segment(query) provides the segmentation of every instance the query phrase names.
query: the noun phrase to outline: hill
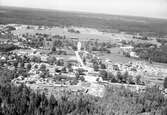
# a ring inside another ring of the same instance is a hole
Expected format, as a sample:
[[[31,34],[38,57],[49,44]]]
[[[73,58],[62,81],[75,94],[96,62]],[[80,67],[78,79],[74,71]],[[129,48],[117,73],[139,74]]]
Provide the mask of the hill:
[[[167,34],[167,20],[163,19],[148,18],[142,17],[122,16],[114,15],[94,14],[90,13],[74,12],[65,12],[53,10],[33,9],[26,8],[6,7],[0,7],[0,24],[14,23],[23,24],[45,25],[48,25],[71,26],[69,25],[87,27],[96,28],[102,31],[112,32],[114,31],[115,32],[124,31],[128,33],[133,33],[137,32],[146,34],[147,35],[151,35],[166,36]]]

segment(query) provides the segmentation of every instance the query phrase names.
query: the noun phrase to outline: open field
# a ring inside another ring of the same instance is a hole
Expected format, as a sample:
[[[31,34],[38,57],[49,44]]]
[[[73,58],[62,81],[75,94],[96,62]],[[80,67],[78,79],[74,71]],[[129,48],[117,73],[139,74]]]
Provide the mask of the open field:
[[[121,54],[120,51],[121,49],[118,47],[114,48],[111,48],[110,50],[111,52],[112,53],[103,55],[99,53],[98,56],[102,59],[108,59],[112,61],[114,63],[119,63],[124,64],[130,62],[134,62],[138,61],[143,62],[147,65],[155,67],[163,68],[167,68],[167,64],[163,63],[158,63],[154,62],[151,64],[147,61],[142,60],[133,58],[126,57]]]
[[[93,14],[84,13],[64,12],[51,10],[31,9],[22,8],[6,7],[1,7],[0,10],[0,22],[1,24],[14,23],[23,24],[48,25],[52,26],[54,25],[65,26],[69,26],[73,25],[74,26],[96,28],[102,31],[113,32],[126,31],[124,32],[132,33],[137,32],[147,34],[165,36],[167,33],[167,20],[161,19],[145,18],[139,17],[121,16],[113,15]]]
[[[98,41],[102,41],[103,42],[108,41],[114,44],[114,43],[118,43],[121,40],[132,40],[136,43],[147,43],[158,44],[158,43],[155,39],[146,41],[144,40],[137,40],[132,38],[132,36],[127,36],[123,34],[122,35],[120,34],[105,33],[100,35],[97,34],[83,33],[78,34],[67,32],[65,29],[57,27],[58,28],[42,30],[24,29],[20,29],[12,32],[12,33],[19,34],[25,34],[27,33],[32,34],[39,33],[53,35],[57,35],[66,36],[68,38],[77,38],[81,41],[89,40],[94,39],[94,40],[98,39]],[[120,53],[121,50],[120,47],[115,47],[110,49],[111,53],[109,54],[101,55],[100,53],[96,54],[102,59],[108,59],[115,63],[123,63],[121,64],[127,63],[131,61],[133,62],[138,61],[142,61],[140,60],[126,57],[121,54]],[[155,63],[151,65],[158,67],[165,68],[167,67],[167,64],[159,63]],[[149,66],[149,62],[144,62],[147,63]]]
[[[24,34],[28,33],[31,34],[40,33],[52,35],[57,35],[66,36],[68,38],[77,38],[82,41],[83,39],[83,41],[87,40],[96,39],[103,41],[109,41],[114,42],[116,37],[109,35],[105,34],[107,35],[102,35],[104,34],[100,35],[95,34],[83,33],[79,34],[71,33],[66,31],[62,28],[57,27],[57,28],[46,30],[35,30],[31,29],[27,30],[26,28],[24,31],[24,29],[13,31],[13,33],[20,34]]]

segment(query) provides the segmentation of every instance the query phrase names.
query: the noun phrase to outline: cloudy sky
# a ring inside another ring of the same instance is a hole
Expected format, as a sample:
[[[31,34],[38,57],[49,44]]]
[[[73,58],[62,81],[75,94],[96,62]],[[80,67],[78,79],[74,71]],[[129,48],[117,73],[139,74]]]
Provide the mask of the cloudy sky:
[[[41,8],[50,9],[54,9],[68,11],[80,11],[89,12],[100,13],[126,15],[142,16],[149,17],[163,18],[167,18],[167,0],[0,0],[2,5],[15,6],[24,7]]]

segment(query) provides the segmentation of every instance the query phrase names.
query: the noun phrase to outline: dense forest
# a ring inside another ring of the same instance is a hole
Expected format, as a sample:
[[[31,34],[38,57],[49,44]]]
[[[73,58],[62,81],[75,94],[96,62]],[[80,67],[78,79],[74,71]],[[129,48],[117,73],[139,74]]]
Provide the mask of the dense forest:
[[[44,94],[45,93],[35,92],[29,88],[23,85],[15,86],[12,84],[10,82],[14,75],[11,71],[1,71],[0,78],[4,81],[0,83],[0,114],[3,115],[135,115],[143,113],[149,113],[152,115],[167,115],[167,101],[166,99],[157,86],[153,87],[146,88],[146,91],[138,93],[137,92],[133,92],[123,87],[119,88],[109,87],[111,86],[106,86],[106,90],[103,98],[96,97],[89,95],[85,95],[84,93],[72,92],[66,92],[60,97],[55,97],[52,95],[49,97]]]
[[[134,45],[134,50],[137,54],[138,56],[139,54],[139,57],[146,60],[150,60],[156,62],[163,63],[167,63],[167,45],[165,44],[163,44],[159,47],[157,47],[151,44],[143,43],[145,44],[140,44]]]
[[[49,98],[44,95],[46,94],[35,93],[30,89],[23,85],[17,87],[9,84],[4,86],[0,86],[0,102],[1,106],[0,109],[0,114],[3,115],[116,115],[135,115],[147,112],[151,114],[152,115],[166,115],[167,111],[167,102],[163,95],[161,94],[157,87],[150,88],[146,89],[148,91],[147,92],[139,94],[135,93],[123,88],[118,90],[113,88],[109,88],[108,87],[107,92],[103,98],[94,97],[89,95],[85,95],[81,93],[80,94],[67,92],[64,92],[64,95],[60,98],[58,99],[52,95]]]
[[[111,15],[97,14],[77,12],[64,12],[52,10],[32,9],[25,8],[5,7],[1,7],[0,10],[3,12],[0,12],[0,23],[2,24],[15,23],[19,24],[40,25],[47,25],[51,26],[55,25],[62,26],[72,26],[70,25],[81,27],[86,27],[95,28],[102,31],[111,32],[118,32],[123,31],[128,33],[132,33],[132,34],[136,32],[139,33],[146,35],[155,36],[153,35],[162,36],[166,36],[167,34],[167,20],[163,19],[146,18],[142,17],[121,16],[117,15]]]

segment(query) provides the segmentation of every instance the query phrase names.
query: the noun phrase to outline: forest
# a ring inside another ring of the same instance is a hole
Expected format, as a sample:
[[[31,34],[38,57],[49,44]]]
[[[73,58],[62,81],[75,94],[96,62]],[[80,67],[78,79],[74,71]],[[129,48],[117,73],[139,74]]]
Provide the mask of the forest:
[[[139,115],[143,113],[148,113],[151,115],[167,115],[167,100],[161,92],[157,86],[151,87],[146,88],[146,91],[142,92],[134,92],[127,89],[123,87],[119,88],[115,88],[110,86],[106,86],[106,90],[103,98],[87,95],[82,93],[66,91],[62,92],[65,94],[60,97],[56,97],[52,95],[49,97],[44,94],[46,93],[35,92],[29,88],[24,85],[16,86],[10,83],[14,73],[7,71],[1,71],[0,75],[1,79],[6,78],[4,81],[0,83],[0,114],[3,115]]]
[[[163,63],[167,63],[167,45],[164,45],[166,44],[159,46],[161,47],[157,47],[151,44],[144,43],[142,44],[134,45],[134,50],[141,59],[150,60],[156,62]]]
[[[60,27],[67,26],[71,26],[71,25],[79,27],[84,27],[95,28],[101,31],[110,32],[118,32],[123,31],[129,33],[136,33],[134,32],[140,33],[147,36],[166,36],[167,34],[167,21],[163,19],[146,18],[142,17],[135,17],[127,16],[113,15],[95,14],[91,13],[73,12],[64,12],[52,10],[34,9],[23,8],[9,7],[1,7],[0,10],[4,11],[5,12],[0,12],[0,17],[1,15],[0,22],[1,24],[14,23],[20,24],[37,25],[62,26]]]

